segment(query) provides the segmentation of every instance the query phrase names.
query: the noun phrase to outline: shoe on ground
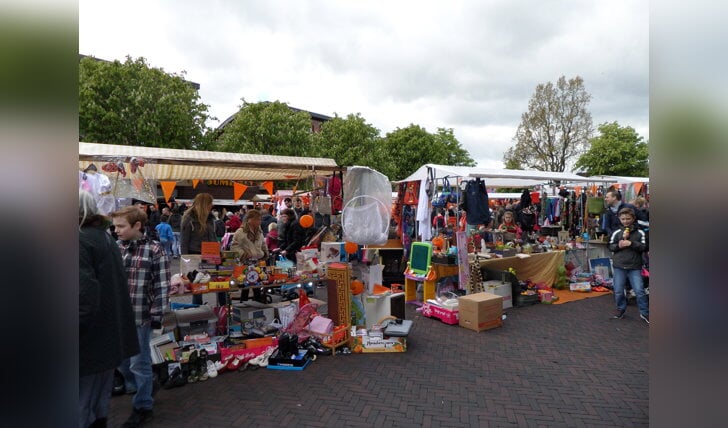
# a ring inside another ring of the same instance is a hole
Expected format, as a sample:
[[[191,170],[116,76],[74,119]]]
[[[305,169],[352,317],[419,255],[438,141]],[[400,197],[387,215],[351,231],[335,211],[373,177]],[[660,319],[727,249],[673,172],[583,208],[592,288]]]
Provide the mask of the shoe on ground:
[[[615,319],[620,319],[624,318],[625,312],[624,310],[616,310],[616,311],[612,318]]]
[[[153,409],[142,409],[134,408],[130,416],[122,426],[124,428],[138,427],[149,421],[153,419]]]
[[[207,360],[206,365],[207,370],[207,374],[209,378],[214,378],[218,376],[218,370],[217,370],[215,362],[211,361],[212,360]]]
[[[650,324],[649,319],[649,315],[640,314],[640,318],[646,323],[649,325]]]

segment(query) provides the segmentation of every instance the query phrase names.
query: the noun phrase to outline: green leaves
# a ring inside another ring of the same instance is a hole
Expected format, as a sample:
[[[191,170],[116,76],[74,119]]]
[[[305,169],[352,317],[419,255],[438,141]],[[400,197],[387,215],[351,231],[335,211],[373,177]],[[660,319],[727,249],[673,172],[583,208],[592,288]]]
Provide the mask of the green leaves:
[[[607,175],[644,177],[649,176],[648,159],[648,146],[632,127],[621,127],[616,121],[611,123],[602,123],[598,128],[600,135],[590,140],[591,146],[576,162],[575,167],[583,169],[589,175]]]
[[[80,140],[89,142],[187,149],[204,149],[210,146],[205,135],[209,130],[205,124],[208,118],[208,106],[200,102],[199,94],[192,84],[184,80],[184,75],[169,74],[160,69],[150,67],[143,58],[133,60],[128,56],[124,63],[117,61],[109,62],[86,58],[82,59],[79,66],[79,122]]]
[[[225,128],[217,140],[218,150],[228,152],[293,156],[318,156],[313,140],[311,129],[311,119],[308,112],[291,110],[286,104],[279,101],[271,102],[248,103],[243,99],[243,104],[233,120]]]
[[[581,154],[584,150],[593,131],[591,115],[587,109],[591,96],[584,88],[583,79],[578,76],[567,81],[562,75],[554,86],[552,82],[537,85],[535,92],[529,102],[528,111],[522,114],[522,119],[514,138],[516,144],[505,152],[504,161],[508,167],[523,167],[536,170],[560,172],[564,171],[570,160]]]

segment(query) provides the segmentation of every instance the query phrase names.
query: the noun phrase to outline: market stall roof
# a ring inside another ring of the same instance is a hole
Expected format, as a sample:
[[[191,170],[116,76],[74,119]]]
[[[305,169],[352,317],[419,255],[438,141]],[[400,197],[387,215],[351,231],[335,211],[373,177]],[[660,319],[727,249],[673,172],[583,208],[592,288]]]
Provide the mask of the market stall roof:
[[[486,187],[510,187],[514,188],[525,187],[530,187],[542,184],[546,181],[593,182],[614,182],[613,178],[585,177],[576,174],[563,172],[552,172],[521,170],[499,169],[489,169],[473,167],[453,166],[430,164],[425,164],[411,175],[399,182],[413,181],[426,179],[428,172],[427,167],[434,169],[436,179],[441,179],[447,177],[487,178],[486,183]]]
[[[565,172],[554,172],[530,170],[519,170],[503,169],[499,170],[495,169],[472,168],[470,172],[470,177],[491,178],[506,178],[517,179],[544,180],[578,182],[611,182],[611,179],[605,179],[597,177],[586,177],[571,173]]]
[[[289,180],[308,177],[316,173],[336,171],[340,169],[332,158],[298,157],[187,150],[79,142],[79,168],[84,169],[91,163],[118,161],[128,162],[131,157],[143,158],[146,162],[145,171],[148,177],[158,180],[184,180],[188,179],[221,180],[249,180],[254,181],[277,180]]]
[[[436,180],[446,177],[450,179],[457,177],[472,178],[472,171],[476,168],[461,166],[455,166],[432,164],[425,164],[412,174],[406,178],[397,182],[417,181],[426,179],[428,175],[428,166],[434,170]],[[542,184],[542,180],[533,180],[506,178],[490,179],[486,183],[486,187],[511,187],[515,188],[524,187],[531,187],[537,185]],[[454,180],[450,180],[451,184],[455,184]]]
[[[617,183],[621,184],[626,183],[626,184],[633,183],[649,183],[649,177],[637,177],[615,176],[611,176],[602,175],[598,176],[593,176],[607,180],[612,183]],[[592,178],[594,177],[589,177]]]

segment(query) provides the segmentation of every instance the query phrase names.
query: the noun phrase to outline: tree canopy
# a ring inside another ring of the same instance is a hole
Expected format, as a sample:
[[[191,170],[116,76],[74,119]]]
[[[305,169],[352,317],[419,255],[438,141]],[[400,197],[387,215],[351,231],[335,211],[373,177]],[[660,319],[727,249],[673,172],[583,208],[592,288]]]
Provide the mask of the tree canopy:
[[[314,135],[318,153],[323,157],[333,158],[338,165],[345,166],[357,165],[370,167],[378,170],[377,166],[380,162],[381,139],[379,130],[367,122],[358,112],[356,115],[350,113],[345,119],[337,115],[332,119],[323,123],[320,133]]]
[[[392,180],[400,180],[406,178],[424,164],[429,163],[458,166],[475,166],[474,162],[467,151],[462,148],[459,142],[454,136],[452,129],[438,128],[437,134],[431,134],[419,125],[410,124],[407,128],[399,128],[387,134],[383,142],[383,152],[386,156],[381,162],[377,170],[388,176]]]
[[[648,157],[648,145],[638,133],[630,126],[622,127],[616,122],[604,123],[597,127],[600,135],[590,140],[590,149],[579,157],[574,167],[583,169],[587,175],[610,175],[644,177],[649,176]]]
[[[241,153],[278,155],[289,156],[320,156],[313,141],[311,120],[310,113],[303,111],[295,111],[291,109],[284,103],[279,101],[269,102],[248,103],[243,99],[243,104],[231,122],[227,124],[217,139],[217,149],[221,151]]]
[[[167,73],[161,69],[149,67],[144,58],[133,60],[128,55],[125,62],[116,61],[110,62],[87,58],[81,59],[79,67],[79,138],[83,141],[100,143],[186,149],[208,149],[207,133],[208,105],[201,102],[197,90],[188,82],[184,80],[184,71],[179,75]]]
[[[592,119],[587,107],[592,96],[584,89],[583,79],[578,76],[567,81],[562,75],[556,83],[538,84],[528,106],[528,111],[522,114],[521,122],[514,137],[515,145],[507,150],[504,156],[504,161],[507,166],[520,168],[524,167],[544,171],[563,172],[572,160],[583,152],[593,132]]]

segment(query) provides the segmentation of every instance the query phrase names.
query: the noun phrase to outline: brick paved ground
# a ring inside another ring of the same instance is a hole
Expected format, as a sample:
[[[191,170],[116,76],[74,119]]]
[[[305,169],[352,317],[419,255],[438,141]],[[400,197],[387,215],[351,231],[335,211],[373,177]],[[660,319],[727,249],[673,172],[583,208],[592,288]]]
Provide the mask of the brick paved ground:
[[[221,374],[218,378],[159,392],[156,397],[154,427],[298,426],[303,427],[395,427],[418,426],[469,427],[615,427],[648,426],[648,327],[640,321],[635,305],[630,306],[624,320],[610,320],[614,298],[606,296],[558,305],[538,305],[507,310],[508,317],[501,328],[479,333],[420,316],[411,305],[407,305],[407,318],[414,320],[406,354],[364,354],[321,357],[302,372],[285,372],[261,369]],[[131,410],[129,395],[112,398],[110,426],[120,426]]]

